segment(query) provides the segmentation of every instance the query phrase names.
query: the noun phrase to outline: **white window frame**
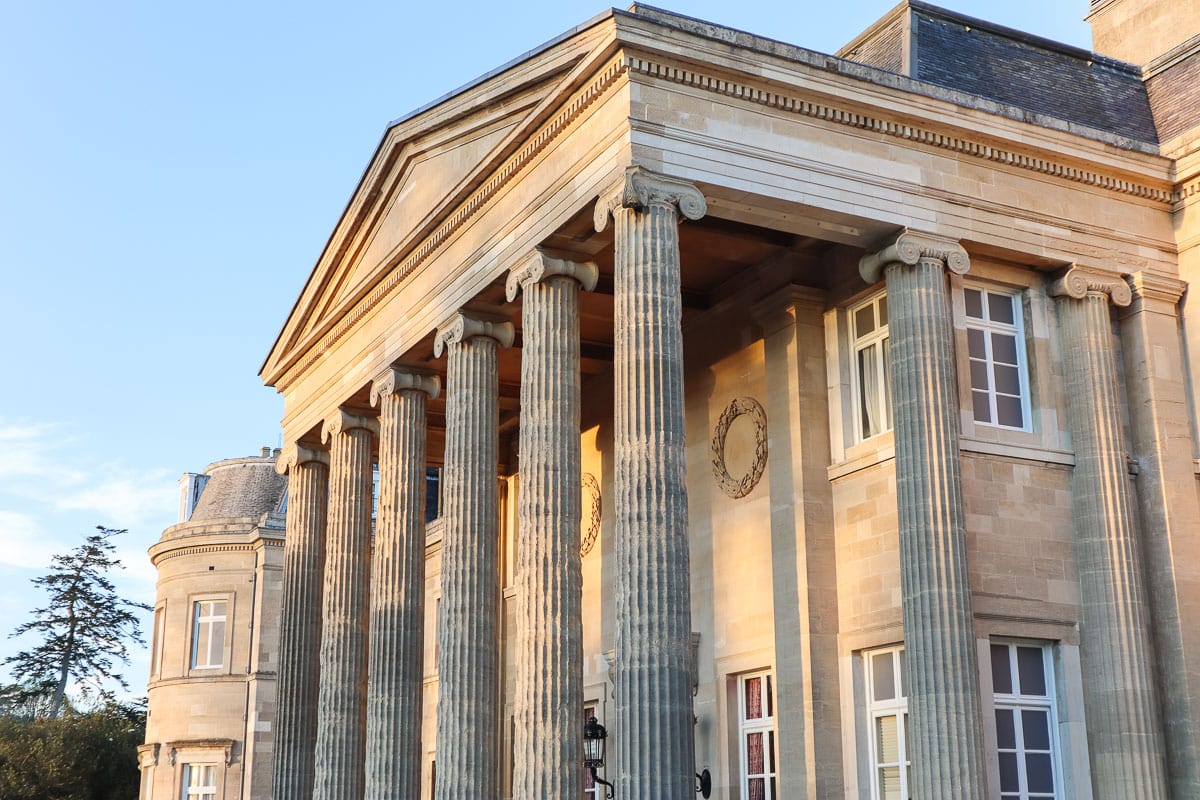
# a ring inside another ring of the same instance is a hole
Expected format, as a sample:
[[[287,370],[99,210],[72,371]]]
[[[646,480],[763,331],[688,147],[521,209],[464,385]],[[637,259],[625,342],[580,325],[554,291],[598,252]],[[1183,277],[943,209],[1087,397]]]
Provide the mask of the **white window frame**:
[[[889,432],[893,429],[892,400],[888,360],[890,356],[890,330],[889,323],[880,324],[880,305],[888,300],[886,292],[878,292],[849,307],[847,311],[850,347],[849,352],[852,409],[850,416],[853,433],[852,442],[859,443]],[[859,353],[874,345],[878,346],[880,354],[877,364],[876,375],[880,388],[878,406],[875,410],[881,421],[881,428],[873,433],[864,433],[864,406],[862,380],[859,373]],[[856,319],[858,312],[867,307],[872,307],[876,328],[869,333],[859,336]]]
[[[230,631],[229,619],[230,599],[226,596],[193,598],[191,622],[191,670],[221,669],[225,667],[225,644]],[[219,645],[220,660],[217,664],[209,661],[212,654],[212,626],[218,620],[223,623],[223,633]],[[200,659],[200,635],[201,627],[206,625],[208,629],[208,645],[203,664]],[[213,614],[203,615],[204,604],[224,603],[225,607],[224,613],[220,615]]]
[[[991,723],[997,738],[997,752],[993,754],[993,766],[999,771],[999,739],[995,711],[1003,709],[1018,712],[1015,716],[1019,718],[1020,710],[1034,710],[1048,712],[1050,757],[1054,788],[1054,794],[1038,793],[1031,795],[1028,790],[1023,737],[1023,725],[1014,725],[1016,750],[1005,750],[1016,753],[1020,788],[1016,796],[1020,800],[1063,800],[1065,796],[1061,764],[1062,749],[1058,734],[1057,704],[1053,660],[1054,654],[1052,642],[1012,639],[993,639],[989,642],[992,647],[1003,646],[1008,649],[1009,673],[1015,688],[1018,682],[1017,647],[1036,648],[1042,652],[1043,679],[1046,689],[1046,696],[1030,695],[1018,692],[1004,693],[996,692],[993,684],[993,711]],[[1010,792],[1003,792],[1000,797],[1008,798],[1014,795]],[[991,650],[989,646],[989,670],[991,667]]]
[[[911,759],[908,752],[906,719],[908,715],[906,688],[907,683],[904,679],[905,663],[902,657],[905,649],[902,644],[862,651],[865,680],[866,718],[868,746],[868,767],[870,771],[870,797],[874,800],[880,800],[879,767],[893,765],[893,761],[881,764],[877,744],[877,719],[892,716],[897,718],[898,761],[894,764],[900,767],[901,798],[908,798],[912,795],[909,783],[911,772]],[[894,697],[889,700],[875,701],[874,686],[874,657],[890,654],[893,664]]]
[[[1028,432],[1032,430],[1031,394],[1027,358],[1027,346],[1024,327],[1024,293],[1019,290],[1004,289],[972,282],[963,284],[963,317],[968,339],[967,363],[968,367],[967,383],[970,401],[969,411],[974,424],[1002,429]],[[997,410],[997,392],[995,384],[995,363],[992,348],[992,332],[1014,336],[1016,340],[1016,353],[1022,420],[1022,426],[1005,425],[999,422]],[[982,362],[986,367],[988,383],[987,392],[991,421],[975,420],[974,405],[975,388],[970,371],[970,363],[980,361],[972,357],[969,348],[970,330],[977,330],[984,333],[985,358]],[[991,320],[988,294],[1009,298],[1012,303],[1014,323],[1010,324]],[[976,291],[981,293],[982,312],[990,318],[983,319],[969,315],[966,309],[966,291]]]
[[[749,783],[751,778],[764,778],[764,800],[778,800],[778,738],[774,712],[778,708],[777,687],[772,671],[768,669],[739,675],[737,682],[738,710],[739,774],[741,798],[750,798]],[[746,704],[746,683],[754,679],[762,679],[763,716],[748,720]],[[751,775],[749,769],[748,738],[754,734],[761,734],[763,741],[764,772]]]
[[[196,762],[183,764],[180,800],[220,800],[219,782],[220,764],[213,762]],[[206,771],[211,775],[211,783],[204,782]]]

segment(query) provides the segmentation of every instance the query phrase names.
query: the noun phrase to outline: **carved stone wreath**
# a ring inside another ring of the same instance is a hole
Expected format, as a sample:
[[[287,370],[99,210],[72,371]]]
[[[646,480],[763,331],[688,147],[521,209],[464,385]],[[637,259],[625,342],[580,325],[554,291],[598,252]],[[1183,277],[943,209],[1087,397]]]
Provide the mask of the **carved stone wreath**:
[[[711,458],[714,477],[723,492],[731,498],[741,498],[750,493],[761,479],[767,462],[768,442],[765,411],[759,402],[749,397],[741,397],[733,399],[722,413],[715,426],[711,443]],[[736,479],[728,473],[725,458],[725,448],[726,438],[733,421],[744,413],[750,415],[754,424],[755,440],[755,452],[753,461],[745,475]]]
[[[602,500],[599,482],[592,473],[583,473],[581,484],[585,504],[582,510],[583,521],[584,525],[581,534],[580,554],[582,558],[590,552],[598,538],[601,526]]]

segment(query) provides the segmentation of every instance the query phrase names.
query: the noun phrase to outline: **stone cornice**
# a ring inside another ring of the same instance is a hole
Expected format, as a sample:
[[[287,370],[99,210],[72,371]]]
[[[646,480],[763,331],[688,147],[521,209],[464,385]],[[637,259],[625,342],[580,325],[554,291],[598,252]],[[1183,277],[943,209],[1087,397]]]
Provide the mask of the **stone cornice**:
[[[518,151],[493,172],[492,176],[422,241],[416,244],[391,267],[385,278],[361,300],[343,314],[338,323],[318,340],[301,346],[307,353],[285,370],[275,385],[282,392],[351,330],[364,316],[391,296],[417,268],[435,254],[448,239],[542,153],[544,149],[561,135],[590,107],[625,75],[628,66],[618,55],[604,65],[590,82],[572,96],[555,115],[537,130]]]
[[[329,456],[326,450],[309,447],[301,444],[292,444],[285,448],[275,463],[275,469],[278,474],[285,475],[289,473],[291,469],[301,464],[313,462],[329,465]]]
[[[225,766],[232,765],[232,754],[236,743],[234,739],[220,738],[212,738],[208,739],[180,740],[166,743],[169,755],[169,763],[175,766],[177,753],[181,751],[200,750],[218,750],[223,751],[225,759]]]
[[[1167,204],[1176,198],[1171,190],[1135,180],[1119,178],[1045,157],[1031,155],[969,138],[966,132],[952,135],[916,124],[892,121],[828,104],[809,101],[790,95],[668,64],[662,64],[644,57],[628,56],[626,60],[631,72],[694,87],[807,117],[909,141],[1051,176]]]
[[[495,322],[481,319],[461,310],[438,328],[434,342],[434,356],[440,358],[448,345],[459,343],[471,338],[480,337],[494,338],[503,348],[511,347],[515,338],[515,330],[512,322]]]
[[[1128,307],[1132,300],[1132,293],[1129,285],[1122,278],[1082,269],[1076,265],[1072,265],[1048,286],[1048,295],[1055,297],[1065,297],[1075,299],[1083,299],[1090,294],[1098,294],[1103,295],[1118,307]]]
[[[598,281],[598,266],[593,262],[577,262],[549,257],[538,248],[522,262],[511,269],[506,281],[506,296],[508,301],[513,301],[523,286],[528,283],[535,283],[552,276],[565,276],[575,279],[585,291],[593,291]]]
[[[435,399],[440,395],[441,385],[439,376],[422,374],[391,366],[372,382],[370,394],[370,402],[373,408],[378,406],[381,399],[397,392],[409,390],[426,392],[430,398]]]
[[[341,433],[357,429],[366,430],[374,435],[379,436],[379,424],[377,419],[356,414],[340,408],[327,418],[322,425],[321,438],[322,442],[327,444],[331,442],[333,437]]]
[[[913,266],[923,259],[931,259],[941,262],[945,268],[958,275],[964,274],[969,270],[970,260],[964,248],[957,241],[932,234],[903,229],[894,239],[886,240],[876,252],[867,254],[860,259],[859,267],[860,275],[869,284],[875,284],[880,280],[887,265],[897,263]]]
[[[654,204],[674,206],[685,217],[692,220],[701,219],[707,212],[707,203],[702,193],[690,182],[658,173],[637,165],[626,167],[624,178],[600,196],[595,207],[593,221],[596,232],[603,231],[607,226],[608,220],[617,208],[644,209]]]

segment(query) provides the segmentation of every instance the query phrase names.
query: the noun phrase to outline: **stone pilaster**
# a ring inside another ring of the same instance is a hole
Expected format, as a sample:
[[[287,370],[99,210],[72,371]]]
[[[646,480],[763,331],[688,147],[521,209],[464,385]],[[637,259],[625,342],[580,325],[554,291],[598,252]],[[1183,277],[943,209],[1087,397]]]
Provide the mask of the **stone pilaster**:
[[[288,500],[284,557],[281,619],[278,655],[277,704],[274,745],[272,797],[276,800],[308,799],[312,797],[314,772],[313,754],[316,735],[320,646],[322,626],[321,601],[325,558],[324,549],[328,493],[328,453],[294,444],[277,461],[276,470],[288,476]]]
[[[1150,626],[1141,578],[1133,496],[1119,397],[1120,377],[1116,366],[1110,305],[1129,306],[1132,296],[1126,283],[1073,268],[1051,286],[1050,293],[1057,297],[1068,403],[1068,424],[1076,456],[1071,486],[1075,550],[1082,602],[1081,649],[1084,692],[1094,790],[1098,799],[1166,798],[1164,751],[1154,684]]]
[[[959,455],[956,363],[945,270],[963,274],[970,268],[967,254],[957,242],[906,230],[879,252],[863,257],[859,268],[867,283],[875,283],[883,273],[887,283],[903,616],[908,677],[909,736],[914,798],[984,799],[986,793],[982,718],[968,570]]]
[[[518,510],[517,655],[514,742],[513,800],[582,797],[582,574],[579,544],[581,467],[580,458],[579,289],[593,289],[599,273],[595,264],[557,260],[537,251],[508,274],[507,293],[510,302],[523,290],[520,467]]]
[[[1140,517],[1148,601],[1153,625],[1158,684],[1161,690],[1168,773],[1173,798],[1200,797],[1200,623],[1200,538],[1195,535],[1200,513],[1192,461],[1193,448],[1178,309],[1186,285],[1177,280],[1140,272],[1128,279],[1133,291],[1132,304],[1122,313],[1120,325],[1132,443],[1140,468],[1135,484]]]
[[[779,764],[779,798],[826,798],[843,796],[841,712],[838,689],[838,601],[832,487],[827,473],[831,458],[824,327],[825,291],[791,284],[761,301],[753,308],[762,328],[768,428],[770,433],[769,466],[772,588],[773,592],[776,696],[786,702],[776,702],[777,752]]]
[[[459,313],[436,333],[435,356],[447,351],[446,435],[443,480],[443,534],[439,631],[436,800],[498,800],[500,793],[500,685],[498,507],[498,348],[511,346],[514,335],[512,323],[491,323]]]
[[[439,379],[392,368],[372,382],[371,403],[380,409],[379,480],[375,538],[371,566],[365,780],[365,800],[404,800],[421,796],[421,747],[425,570],[426,426],[427,400],[440,392]]]
[[[615,230],[615,366],[614,474],[617,596],[615,642],[617,667],[615,695],[616,795],[624,800],[661,800],[694,797],[694,755],[691,659],[690,567],[688,538],[681,317],[682,313],[678,215],[697,220],[707,211],[704,197],[693,185],[630,166],[621,185],[597,201],[595,227],[602,230],[612,216]]]
[[[367,604],[369,583],[372,488],[372,443],[379,424],[375,420],[340,410],[324,422],[322,437],[330,446],[330,488],[324,589],[322,606],[323,624],[320,657],[321,666],[315,762],[314,800],[359,800],[363,797],[364,777],[367,658]]]

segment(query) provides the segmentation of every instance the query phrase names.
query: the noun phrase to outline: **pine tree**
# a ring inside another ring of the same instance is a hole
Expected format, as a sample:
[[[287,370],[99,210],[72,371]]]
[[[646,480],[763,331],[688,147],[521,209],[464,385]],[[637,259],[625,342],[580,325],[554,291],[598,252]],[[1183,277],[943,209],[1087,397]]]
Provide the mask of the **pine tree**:
[[[115,546],[110,539],[127,531],[97,526],[97,533],[89,535],[84,543],[67,554],[53,556],[49,574],[33,579],[34,584],[43,588],[49,595],[48,605],[33,612],[34,619],[17,627],[10,637],[31,633],[39,634],[42,642],[31,649],[9,656],[3,663],[11,666],[12,675],[33,694],[49,698],[50,717],[57,717],[62,710],[66,689],[71,677],[105,697],[105,682],[114,681],[126,690],[129,686],[114,667],[114,659],[128,665],[128,643],[145,644],[135,610],[151,610],[150,606],[120,598],[107,574],[112,568],[123,568],[119,560],[113,557]]]

